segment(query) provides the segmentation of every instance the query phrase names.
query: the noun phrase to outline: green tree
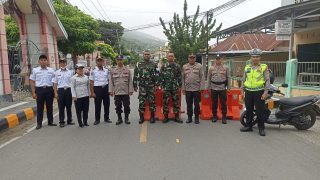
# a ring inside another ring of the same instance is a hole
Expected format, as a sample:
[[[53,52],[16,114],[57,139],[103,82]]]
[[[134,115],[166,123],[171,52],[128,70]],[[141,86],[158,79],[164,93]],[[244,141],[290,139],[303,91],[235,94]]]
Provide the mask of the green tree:
[[[87,53],[92,53],[96,48],[95,40],[99,39],[100,35],[96,32],[100,24],[94,19],[77,8],[68,3],[63,0],[54,0],[54,6],[59,18],[68,34],[68,40],[59,40],[58,43],[59,50],[63,52],[64,54],[71,53],[74,61],[78,55],[83,55]]]
[[[5,15],[5,19],[6,33],[7,41],[8,45],[12,45],[12,46],[16,45],[20,38],[19,35],[19,28],[17,24],[14,19],[10,16],[9,15]]]
[[[162,25],[164,31],[163,31],[169,41],[169,45],[171,49],[175,54],[176,59],[179,64],[183,64],[187,62],[188,54],[192,52],[195,53],[199,52],[201,49],[205,49],[209,40],[216,37],[216,32],[220,30],[222,23],[214,29],[217,20],[213,19],[213,13],[208,13],[206,18],[199,21],[199,12],[200,8],[198,5],[196,12],[193,17],[188,16],[187,13],[188,6],[186,0],[185,0],[183,9],[184,11],[183,17],[181,20],[178,14],[174,13],[173,22],[169,23],[167,27],[161,17],[159,18]]]
[[[115,58],[117,55],[114,51],[112,47],[109,44],[99,43],[97,45],[98,50],[99,50],[102,57],[109,58],[112,60],[112,63],[114,66],[115,62]]]
[[[120,42],[124,32],[124,28],[122,27],[120,22],[109,22],[102,20],[98,20],[99,26],[98,30],[97,28],[97,33],[102,35],[101,36],[99,39],[100,40],[106,42],[104,43],[110,44],[118,53],[119,51],[119,42]]]

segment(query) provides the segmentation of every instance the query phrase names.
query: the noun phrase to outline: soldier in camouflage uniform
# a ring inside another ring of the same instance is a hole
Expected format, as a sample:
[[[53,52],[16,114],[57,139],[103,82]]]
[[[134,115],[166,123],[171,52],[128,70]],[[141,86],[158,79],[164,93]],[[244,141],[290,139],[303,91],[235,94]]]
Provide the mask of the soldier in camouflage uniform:
[[[140,119],[139,124],[143,124],[144,120],[145,105],[146,99],[149,103],[150,110],[151,112],[151,116],[150,123],[155,123],[155,108],[156,110],[155,101],[155,90],[157,87],[156,72],[156,68],[157,68],[156,64],[150,61],[150,53],[147,49],[143,54],[144,60],[143,62],[139,62],[138,66],[135,68],[134,73],[133,82],[134,90],[137,91],[139,86],[139,97],[138,95],[139,103],[139,111]]]
[[[179,117],[179,93],[182,83],[181,73],[181,69],[179,65],[178,64],[174,62],[174,53],[170,51],[167,55],[168,62],[161,67],[160,74],[160,80],[161,86],[164,91],[163,98],[163,113],[166,119],[162,122],[165,123],[169,122],[168,115],[169,112],[168,105],[170,97],[171,95],[172,99],[174,108],[175,117],[174,121],[179,123],[183,123],[182,122]]]

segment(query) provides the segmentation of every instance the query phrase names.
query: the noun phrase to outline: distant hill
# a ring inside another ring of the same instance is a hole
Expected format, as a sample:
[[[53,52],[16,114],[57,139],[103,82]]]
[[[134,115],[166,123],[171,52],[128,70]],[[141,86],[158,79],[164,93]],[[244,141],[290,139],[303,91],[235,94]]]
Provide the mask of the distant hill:
[[[133,51],[140,52],[146,49],[149,49],[153,51],[159,49],[159,47],[163,47],[165,45],[166,41],[155,37],[145,33],[137,31],[132,31],[128,32],[125,32],[123,36],[122,35],[121,46],[122,44],[125,48],[126,49],[132,49]]]

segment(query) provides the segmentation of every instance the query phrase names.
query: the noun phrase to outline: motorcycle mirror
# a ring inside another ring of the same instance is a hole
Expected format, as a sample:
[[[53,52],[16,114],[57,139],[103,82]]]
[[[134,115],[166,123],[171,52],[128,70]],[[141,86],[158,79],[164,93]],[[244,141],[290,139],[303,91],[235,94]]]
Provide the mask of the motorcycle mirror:
[[[281,87],[286,87],[284,88],[288,87],[288,84],[282,84]]]

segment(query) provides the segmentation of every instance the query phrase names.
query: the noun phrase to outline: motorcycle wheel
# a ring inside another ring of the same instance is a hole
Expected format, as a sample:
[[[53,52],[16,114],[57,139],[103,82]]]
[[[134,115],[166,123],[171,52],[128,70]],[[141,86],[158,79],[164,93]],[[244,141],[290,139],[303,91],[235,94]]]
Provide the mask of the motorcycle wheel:
[[[248,127],[248,125],[246,115],[246,110],[242,112],[240,117],[240,121],[241,123],[244,127]],[[257,125],[257,116],[255,111],[254,109],[253,116],[253,120],[252,125],[253,127],[256,123]]]
[[[301,117],[298,118],[300,119],[295,122],[294,123],[295,128],[299,130],[306,130],[310,128],[315,124],[316,120],[316,112],[312,111],[314,110],[308,110],[310,111],[306,111]]]

